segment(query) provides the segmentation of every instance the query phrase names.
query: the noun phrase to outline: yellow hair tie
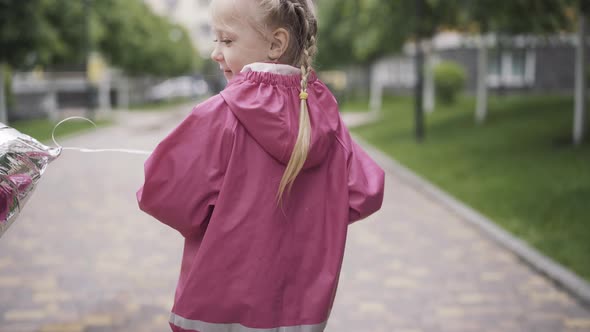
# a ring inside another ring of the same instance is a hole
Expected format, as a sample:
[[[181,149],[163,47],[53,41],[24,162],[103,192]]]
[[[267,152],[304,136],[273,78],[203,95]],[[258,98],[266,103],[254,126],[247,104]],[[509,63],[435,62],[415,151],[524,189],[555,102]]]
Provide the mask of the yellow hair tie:
[[[299,96],[301,100],[307,100],[308,98],[308,93],[304,91],[302,91]]]

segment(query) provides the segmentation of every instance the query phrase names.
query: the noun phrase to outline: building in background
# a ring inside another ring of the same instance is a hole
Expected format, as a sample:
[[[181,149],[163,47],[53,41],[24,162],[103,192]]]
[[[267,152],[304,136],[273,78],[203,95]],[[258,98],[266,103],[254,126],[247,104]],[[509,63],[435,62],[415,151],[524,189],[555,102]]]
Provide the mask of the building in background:
[[[483,38],[487,45],[488,61],[486,81],[489,91],[501,93],[570,93],[574,90],[575,76],[574,62],[577,38],[569,33],[548,36],[526,35],[506,37],[501,40],[493,35]],[[368,86],[374,91],[383,90],[392,93],[412,93],[415,82],[414,51],[413,44],[408,43],[402,52],[383,57],[372,63],[368,71],[363,68],[351,68],[347,70],[346,91],[363,91],[368,94]],[[442,61],[452,61],[464,68],[466,75],[466,93],[475,94],[477,79],[477,62],[478,46],[482,41],[482,36],[468,36],[453,32],[446,32],[436,35],[428,45],[427,60],[431,67]],[[375,98],[379,99],[380,93],[377,93]]]
[[[203,58],[208,58],[213,49],[212,35],[209,23],[208,6],[209,0],[144,0],[144,2],[150,6],[154,12],[160,15],[168,17],[173,21],[184,26],[190,34],[193,44],[195,48]]]

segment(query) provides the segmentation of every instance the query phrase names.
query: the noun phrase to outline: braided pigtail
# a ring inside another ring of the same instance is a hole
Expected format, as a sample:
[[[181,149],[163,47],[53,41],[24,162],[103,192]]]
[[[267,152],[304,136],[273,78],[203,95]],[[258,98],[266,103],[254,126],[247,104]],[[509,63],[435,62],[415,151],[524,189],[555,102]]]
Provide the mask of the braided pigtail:
[[[295,179],[300,172],[304,165],[308,155],[311,143],[311,124],[307,104],[308,95],[307,90],[309,76],[312,71],[312,61],[314,56],[317,51],[316,43],[317,23],[312,11],[305,3],[301,3],[296,1],[286,0],[285,5],[289,11],[289,15],[295,15],[299,24],[301,33],[299,36],[295,36],[298,51],[294,61],[301,69],[300,114],[298,135],[291,156],[279,185],[279,189],[277,197],[280,204],[285,190],[290,191]]]

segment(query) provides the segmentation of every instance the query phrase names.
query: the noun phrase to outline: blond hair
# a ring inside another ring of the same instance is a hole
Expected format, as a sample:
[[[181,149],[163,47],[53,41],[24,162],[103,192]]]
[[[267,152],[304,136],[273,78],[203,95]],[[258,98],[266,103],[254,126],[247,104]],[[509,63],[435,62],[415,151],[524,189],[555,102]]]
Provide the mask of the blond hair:
[[[246,18],[242,15],[235,15],[231,18],[240,20],[247,19],[263,36],[267,31],[279,28],[285,28],[289,33],[289,44],[285,52],[281,57],[281,61],[301,69],[300,114],[298,135],[291,156],[279,185],[277,196],[277,202],[281,202],[285,190],[290,191],[295,179],[302,169],[308,156],[311,143],[311,126],[309,114],[307,107],[307,89],[309,76],[312,71],[312,62],[317,50],[316,42],[317,28],[317,20],[312,0],[253,0],[258,5],[252,17]],[[219,10],[216,6],[210,6],[213,19],[223,24]],[[238,0],[234,0],[233,4],[235,8]]]
[[[299,129],[296,141],[290,159],[280,182],[276,201],[281,202],[285,190],[290,191],[295,179],[302,169],[308,156],[311,143],[311,126],[307,103],[307,88],[309,76],[312,71],[312,62],[317,50],[316,42],[317,28],[317,21],[312,0],[257,0],[262,11],[261,21],[272,28],[284,28],[290,33],[289,44],[282,57],[283,61],[301,69],[301,79]]]

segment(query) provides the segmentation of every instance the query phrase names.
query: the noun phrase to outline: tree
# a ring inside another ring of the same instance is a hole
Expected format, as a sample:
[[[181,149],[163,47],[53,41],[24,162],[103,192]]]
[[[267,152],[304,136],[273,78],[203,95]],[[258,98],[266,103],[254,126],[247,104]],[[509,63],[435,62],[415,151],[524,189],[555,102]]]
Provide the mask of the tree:
[[[85,12],[84,1],[45,0],[41,0],[42,17],[40,23],[42,28],[40,31],[41,43],[41,47],[36,50],[38,55],[37,64],[43,66],[54,66],[71,65],[82,66],[85,64],[88,51],[87,44],[91,44],[97,37],[87,35],[86,24],[97,25],[99,22],[88,22],[85,20],[92,20],[92,17],[86,17]]]
[[[399,1],[389,1],[385,2],[372,0],[368,1],[348,0],[326,0],[318,3],[319,21],[319,49],[317,62],[321,68],[332,68],[353,63],[362,64],[368,64],[381,55],[400,49],[405,39],[404,32],[394,28],[392,19]]]
[[[133,75],[147,73],[158,76],[171,76],[193,71],[199,63],[188,34],[185,29],[152,12],[143,1],[95,0],[94,11],[102,25],[102,31],[98,43],[98,48],[109,60],[114,65],[122,68],[127,72]]]
[[[485,37],[492,33],[496,35],[498,42],[502,43],[503,36],[509,36],[517,34],[546,34],[571,29],[571,20],[568,14],[568,0],[520,0],[516,1],[478,0],[462,0],[462,10],[459,14],[460,20],[463,30],[479,34],[480,40],[478,46],[477,97],[475,117],[478,124],[484,123],[487,116],[487,94],[488,44]]]
[[[84,67],[91,49],[100,52],[114,65],[133,75],[148,74],[159,76],[172,76],[192,72],[200,63],[187,33],[185,29],[152,12],[142,0],[90,0],[80,1],[58,0],[0,0],[0,77],[4,76],[3,72],[6,66],[16,69],[29,69],[34,66],[53,67],[69,66]],[[0,121],[6,122],[6,100],[3,87],[0,91]]]
[[[368,0],[324,0],[318,2],[319,22],[319,45],[318,62],[322,68],[332,68],[353,63],[368,64],[382,56],[400,51],[406,42],[414,37],[418,25],[420,34],[424,36],[431,36],[442,26],[452,25],[455,20],[457,0],[420,0],[423,4],[423,19],[418,20],[415,16],[416,8],[416,0],[394,0],[390,1]]]
[[[4,84],[4,71],[7,66],[17,68],[32,64],[34,61],[32,50],[38,49],[41,41],[39,33],[40,28],[39,25],[41,14],[39,4],[39,0],[21,1],[13,0],[0,0],[0,50],[0,80],[1,84],[0,93],[0,122],[7,123],[6,106],[6,100]]]
[[[415,88],[416,124],[416,138],[420,141],[424,137],[422,79],[424,70],[422,48],[422,41],[430,38],[442,27],[454,25],[456,20],[457,0],[401,0],[389,1],[367,0],[363,1],[353,0],[324,0],[319,3],[320,22],[319,37],[320,38],[318,60],[321,67],[328,68],[350,63],[367,64],[381,56],[399,51],[408,40],[413,40],[416,47],[416,70],[417,80]]]

